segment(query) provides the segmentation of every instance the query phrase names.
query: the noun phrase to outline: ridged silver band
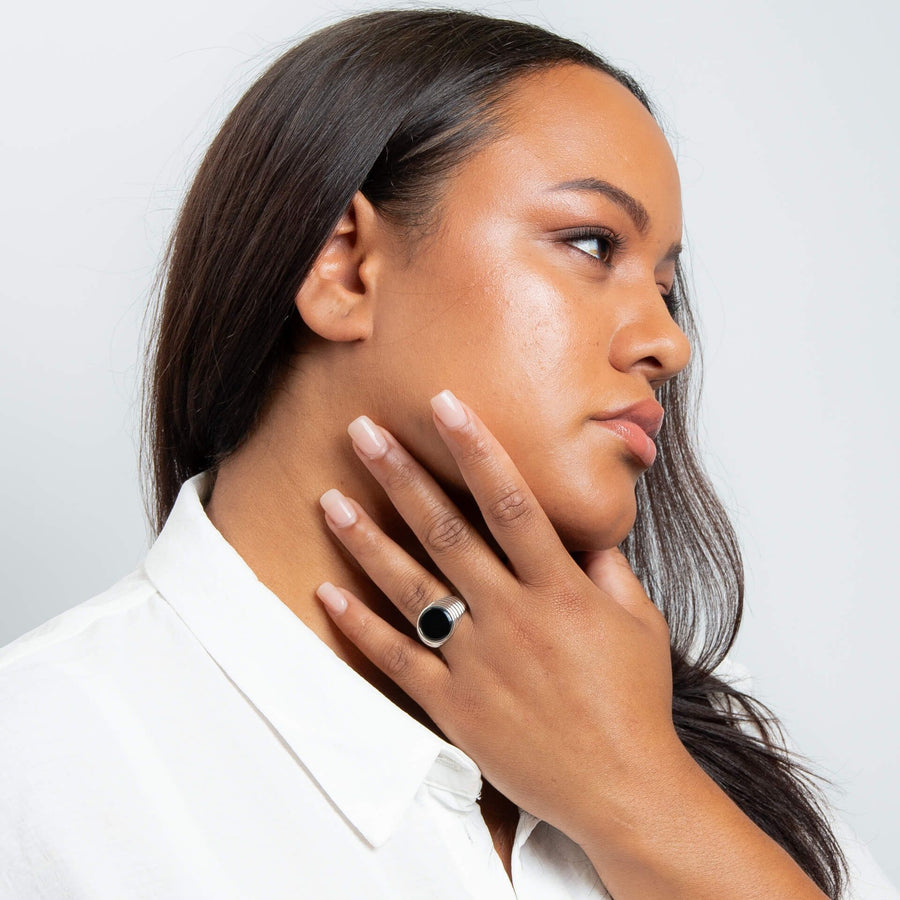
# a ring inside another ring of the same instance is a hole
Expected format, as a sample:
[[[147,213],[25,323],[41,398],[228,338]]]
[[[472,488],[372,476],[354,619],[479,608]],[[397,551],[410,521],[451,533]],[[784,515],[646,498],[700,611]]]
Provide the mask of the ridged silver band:
[[[429,647],[436,648],[445,643],[452,635],[461,617],[467,610],[465,603],[459,598],[451,595],[431,602],[421,610],[417,619],[417,632],[421,641]],[[423,617],[432,609],[441,609],[446,612],[450,620],[449,629],[446,635],[437,639],[430,637],[424,633],[422,627]]]

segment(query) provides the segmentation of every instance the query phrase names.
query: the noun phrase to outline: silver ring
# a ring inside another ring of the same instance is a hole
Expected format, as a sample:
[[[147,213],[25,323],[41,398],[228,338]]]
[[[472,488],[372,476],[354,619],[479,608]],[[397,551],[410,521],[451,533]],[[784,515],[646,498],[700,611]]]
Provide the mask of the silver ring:
[[[423,608],[418,615],[416,627],[419,638],[426,645],[433,648],[439,647],[445,643],[454,632],[461,617],[467,610],[465,603],[459,598],[451,595],[432,602]]]

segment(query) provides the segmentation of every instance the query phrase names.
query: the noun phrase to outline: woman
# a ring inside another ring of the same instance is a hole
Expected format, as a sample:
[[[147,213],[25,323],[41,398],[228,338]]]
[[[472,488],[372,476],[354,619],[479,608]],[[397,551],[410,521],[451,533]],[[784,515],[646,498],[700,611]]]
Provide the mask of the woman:
[[[5,651],[1,685],[9,722],[28,723],[4,741],[0,854],[10,896],[396,896],[837,897],[849,885],[841,845],[803,767],[781,747],[769,715],[722,674],[742,609],[740,559],[729,524],[695,460],[687,419],[692,323],[678,263],[682,226],[677,169],[644,95],[631,79],[580,46],[522,24],[448,11],[387,11],[356,17],[315,34],[279,59],[245,95],[217,135],[189,192],[170,246],[147,406],[158,538],[140,571]],[[889,890],[863,851],[848,844],[853,891]]]

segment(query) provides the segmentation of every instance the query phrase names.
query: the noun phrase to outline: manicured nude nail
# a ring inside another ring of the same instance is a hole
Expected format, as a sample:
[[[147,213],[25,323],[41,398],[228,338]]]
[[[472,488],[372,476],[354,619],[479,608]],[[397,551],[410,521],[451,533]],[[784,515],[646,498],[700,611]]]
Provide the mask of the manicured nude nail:
[[[375,459],[384,456],[388,449],[388,444],[375,424],[366,416],[361,416],[350,423],[347,430],[353,440],[363,453],[370,458]]]
[[[448,390],[443,390],[431,399],[431,404],[436,415],[447,428],[455,430],[462,427],[467,421],[467,414],[453,393]]]
[[[316,590],[316,594],[327,608],[335,615],[339,615],[345,611],[347,607],[347,601],[343,594],[333,585],[329,582],[323,582]]]
[[[339,490],[335,489],[329,489],[320,498],[319,503],[334,523],[340,527],[346,527],[354,523],[357,518],[356,512]]]

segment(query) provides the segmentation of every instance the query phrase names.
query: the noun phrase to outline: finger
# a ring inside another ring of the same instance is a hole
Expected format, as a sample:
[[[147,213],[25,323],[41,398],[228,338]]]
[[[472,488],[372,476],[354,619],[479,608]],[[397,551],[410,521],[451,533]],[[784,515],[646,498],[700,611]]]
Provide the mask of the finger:
[[[635,574],[627,558],[618,547],[595,551],[587,551],[579,555],[579,564],[592,582],[635,617],[647,622],[657,624],[662,615],[658,608],[652,602],[640,581]]]
[[[438,485],[434,478],[413,458],[387,430],[377,425],[365,416],[361,416],[348,426],[357,454],[381,485],[395,507],[448,580],[457,587],[464,599],[475,609],[481,597],[512,597],[517,587],[515,579],[494,551]],[[369,439],[377,435],[380,447]]]
[[[440,657],[409,637],[400,633],[373,612],[351,592],[325,582],[315,592],[337,627],[367,658],[431,715],[437,699],[445,694],[449,670]]]
[[[455,460],[492,533],[521,581],[534,585],[543,585],[556,582],[573,563],[551,522],[505,450],[478,417],[449,391],[443,391],[431,399],[436,425]]]
[[[329,489],[320,498],[320,503],[326,514],[325,519],[330,529],[358,562],[378,588],[386,595],[411,623],[415,624],[421,611],[430,603],[453,594],[455,589],[449,588],[415,560],[402,548],[382,531],[358,502],[342,494],[336,489]],[[466,614],[459,622],[452,643],[466,646],[466,632],[472,625],[470,617]]]

